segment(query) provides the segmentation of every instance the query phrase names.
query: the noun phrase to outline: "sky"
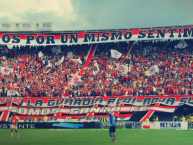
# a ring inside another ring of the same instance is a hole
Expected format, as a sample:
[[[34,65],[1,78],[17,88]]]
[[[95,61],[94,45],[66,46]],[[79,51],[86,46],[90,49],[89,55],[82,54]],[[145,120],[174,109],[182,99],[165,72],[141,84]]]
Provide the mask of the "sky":
[[[193,25],[193,0],[0,0],[0,22],[16,23],[17,22],[53,22],[54,27],[52,28],[55,30],[80,30],[103,29],[111,29],[132,28],[149,27],[162,26],[185,25]]]

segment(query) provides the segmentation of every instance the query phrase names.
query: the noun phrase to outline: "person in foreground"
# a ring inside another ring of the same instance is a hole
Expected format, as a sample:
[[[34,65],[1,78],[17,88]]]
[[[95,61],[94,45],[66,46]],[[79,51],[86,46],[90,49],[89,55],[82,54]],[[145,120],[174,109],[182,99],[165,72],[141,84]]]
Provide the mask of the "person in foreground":
[[[17,129],[17,124],[19,120],[18,116],[16,116],[15,112],[14,112],[10,119],[11,121],[11,127],[10,125],[11,131],[11,137],[9,138],[13,138],[13,129],[15,129],[15,131],[17,134],[17,138],[19,138],[19,133]]]
[[[110,117],[110,125],[109,132],[111,139],[112,137],[111,141],[115,143],[115,137],[116,137],[115,133],[116,129],[116,117],[112,115],[114,114],[112,114],[113,112],[108,111],[104,105],[104,109],[106,110]],[[112,133],[113,133],[113,134],[112,135]]]

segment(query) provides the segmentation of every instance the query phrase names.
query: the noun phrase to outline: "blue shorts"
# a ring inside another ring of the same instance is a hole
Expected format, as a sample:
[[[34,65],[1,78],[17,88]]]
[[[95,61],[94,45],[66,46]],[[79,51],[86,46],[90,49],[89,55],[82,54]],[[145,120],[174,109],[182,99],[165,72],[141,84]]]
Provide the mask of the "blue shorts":
[[[110,126],[109,131],[109,133],[113,132],[114,134],[116,130],[116,126]]]

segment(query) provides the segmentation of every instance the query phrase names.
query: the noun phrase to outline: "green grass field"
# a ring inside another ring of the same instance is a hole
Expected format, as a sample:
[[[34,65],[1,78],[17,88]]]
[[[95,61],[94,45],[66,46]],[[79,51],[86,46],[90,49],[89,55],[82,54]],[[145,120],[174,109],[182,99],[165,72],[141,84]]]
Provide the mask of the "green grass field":
[[[0,129],[0,145],[108,145],[112,144],[110,136],[109,138],[108,130],[88,129],[63,129],[59,130],[53,129],[55,130],[45,129],[19,129],[20,134],[20,138],[16,138],[16,134],[14,131],[14,138],[10,139],[10,130],[6,129]],[[117,129],[116,134],[116,143],[114,144],[121,145],[189,145],[193,143],[193,130],[150,130],[128,129]]]

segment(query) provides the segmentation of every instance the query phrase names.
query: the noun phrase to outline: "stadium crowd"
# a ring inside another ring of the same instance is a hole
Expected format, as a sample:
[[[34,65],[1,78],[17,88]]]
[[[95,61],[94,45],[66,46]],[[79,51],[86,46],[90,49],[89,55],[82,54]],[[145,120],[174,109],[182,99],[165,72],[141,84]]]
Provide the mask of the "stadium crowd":
[[[13,90],[15,91],[11,95],[15,97],[57,97],[66,96],[70,97],[93,96],[119,96],[128,95],[132,96],[157,95],[188,95],[193,94],[193,68],[189,69],[191,67],[193,60],[193,40],[185,40],[188,45],[187,47],[183,49],[175,48],[175,46],[180,40],[168,40],[166,41],[152,41],[146,42],[144,41],[135,43],[130,53],[126,56],[128,48],[128,43],[126,42],[98,44],[96,51],[89,64],[80,76],[81,80],[72,84],[72,80],[83,67],[87,59],[90,45],[83,45],[61,46],[61,51],[57,53],[53,51],[53,48],[59,48],[55,46],[40,46],[36,47],[14,46],[13,49],[9,49],[5,46],[0,46],[0,67],[13,68],[13,71],[6,75],[1,72],[0,79],[0,96],[9,96],[8,91]],[[145,72],[154,65],[158,65],[159,73],[146,77]],[[110,49],[114,49],[122,53],[121,58],[117,59],[111,57]],[[128,67],[128,72],[124,73],[116,68],[118,63]],[[94,63],[98,63],[99,70],[96,75],[94,72]],[[60,63],[56,65],[59,60],[64,56],[64,60]],[[67,52],[72,52],[73,56],[69,57]],[[77,60],[80,58],[81,61],[73,61],[72,58]],[[41,50],[42,56],[38,55]]]

